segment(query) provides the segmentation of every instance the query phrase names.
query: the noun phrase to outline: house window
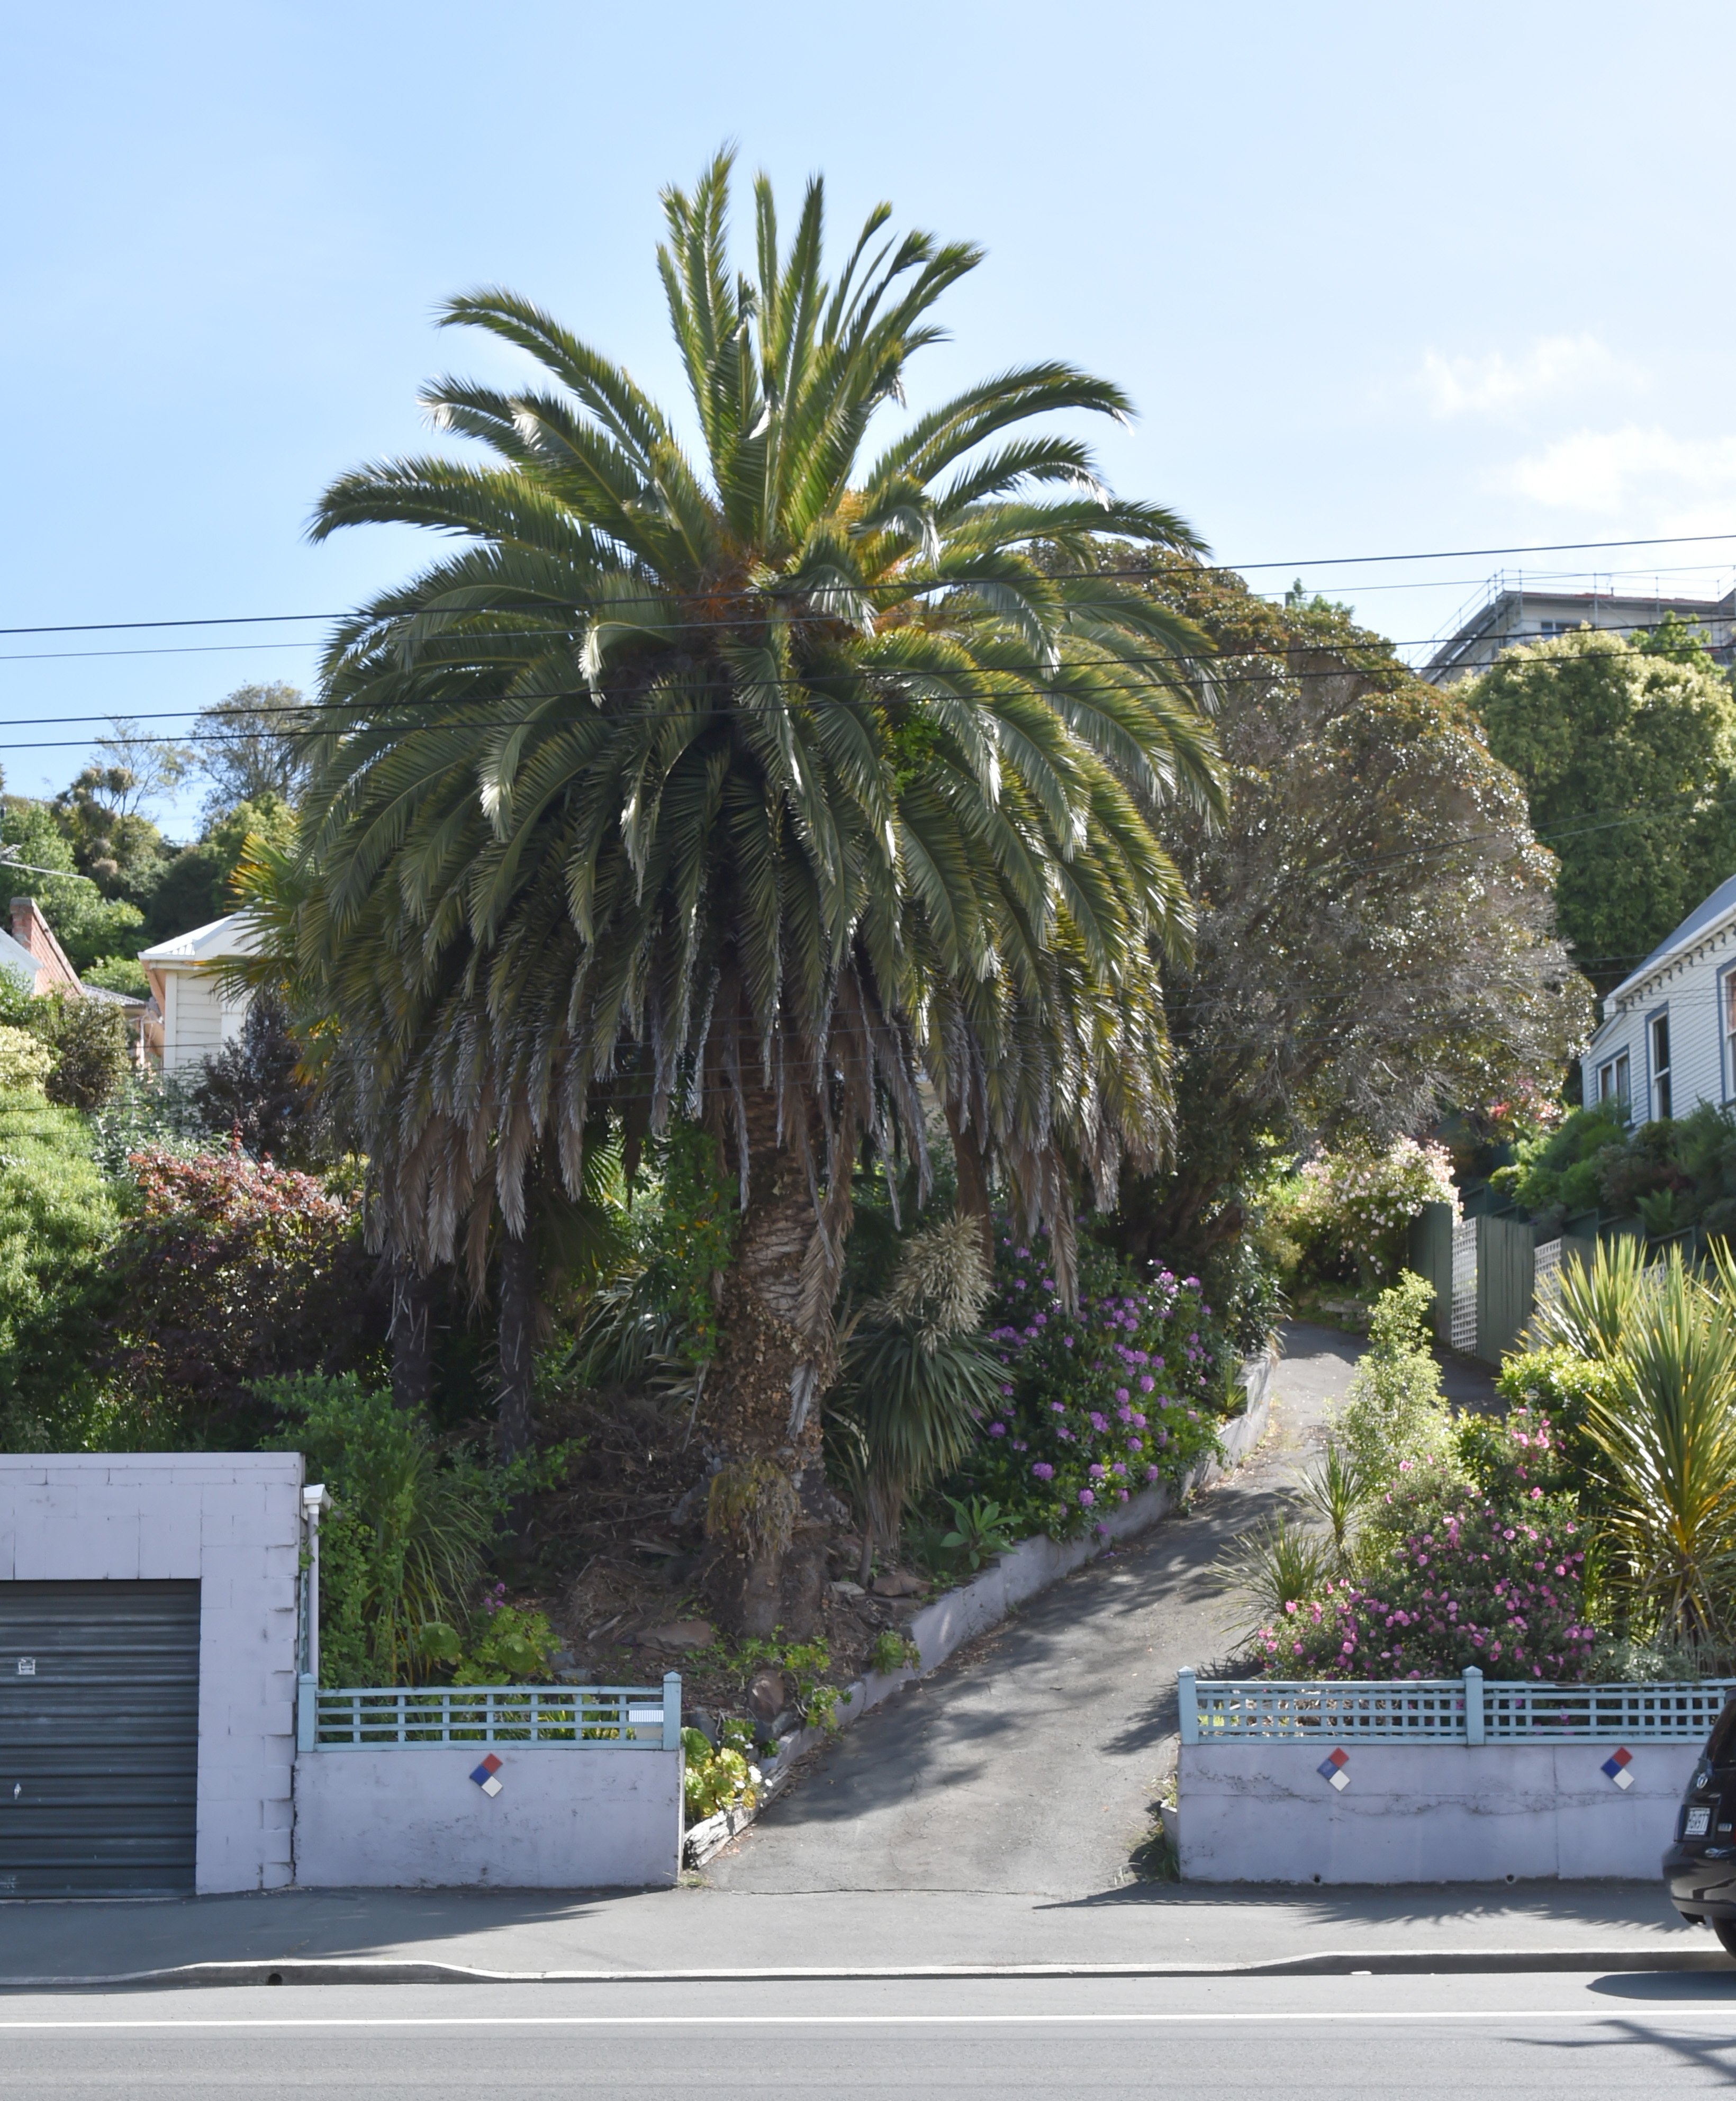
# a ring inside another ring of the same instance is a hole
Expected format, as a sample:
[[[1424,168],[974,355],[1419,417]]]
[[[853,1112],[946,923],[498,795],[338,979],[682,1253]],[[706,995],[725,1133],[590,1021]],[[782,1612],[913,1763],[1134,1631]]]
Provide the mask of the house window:
[[[1670,1046],[1668,1015],[1667,1011],[1654,1017],[1650,1023],[1653,1112],[1655,1118],[1666,1119],[1672,1116],[1672,1095],[1670,1070]]]
[[[1600,1102],[1619,1105],[1625,1116],[1629,1099],[1629,1061],[1628,1051],[1623,1050],[1615,1058],[1599,1066],[1597,1077],[1597,1098]]]

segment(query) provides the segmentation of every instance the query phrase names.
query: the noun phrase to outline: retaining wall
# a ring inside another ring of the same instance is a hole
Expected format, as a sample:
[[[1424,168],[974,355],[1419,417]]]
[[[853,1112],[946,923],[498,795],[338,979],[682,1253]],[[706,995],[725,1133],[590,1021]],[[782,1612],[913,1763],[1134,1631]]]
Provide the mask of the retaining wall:
[[[679,1751],[504,1744],[398,1745],[379,1750],[330,1749],[299,1755],[295,1761],[295,1883],[303,1887],[430,1887],[453,1886],[559,1888],[669,1886],[678,1878],[682,1842],[682,1757]],[[499,1792],[489,1795],[470,1776],[490,1752],[498,1761]]]
[[[1334,1788],[1319,1769],[1334,1746],[1330,1738],[1308,1743],[1262,1741],[1182,1745],[1177,1820],[1181,1875],[1184,1880],[1333,1884],[1479,1882],[1537,1878],[1659,1878],[1661,1854],[1674,1837],[1677,1805],[1700,1754],[1694,1742],[1635,1741],[1623,1770],[1632,1784],[1620,1788],[1602,1768],[1620,1746],[1613,1742],[1464,1745],[1347,1742],[1343,1789]]]

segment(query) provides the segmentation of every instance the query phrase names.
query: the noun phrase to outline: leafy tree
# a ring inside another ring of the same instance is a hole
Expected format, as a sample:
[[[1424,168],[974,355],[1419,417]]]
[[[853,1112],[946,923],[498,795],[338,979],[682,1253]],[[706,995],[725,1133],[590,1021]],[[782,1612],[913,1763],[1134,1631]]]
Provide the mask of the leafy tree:
[[[0,847],[11,867],[0,867],[7,885],[7,897],[28,896],[35,898],[76,971],[101,958],[137,954],[144,918],[138,907],[125,899],[105,897],[98,882],[76,872],[73,849],[49,805],[28,798],[7,796],[0,807]]]
[[[241,804],[294,804],[305,780],[311,733],[316,718],[295,687],[279,682],[244,685],[199,714],[200,748],[199,768],[211,784],[203,807],[207,825],[214,825]]]
[[[1736,870],[1736,697],[1691,629],[1678,622],[1638,641],[1588,629],[1509,651],[1482,676],[1460,687],[1459,696],[1486,726],[1491,750],[1523,781],[1534,829],[1557,856],[1557,923],[1579,966],[1601,992],[1619,982],[1712,889]]]
[[[182,850],[168,865],[148,902],[144,935],[149,943],[166,940],[225,916],[237,908],[236,875],[251,842],[263,841],[281,846],[293,836],[295,820],[290,807],[267,792],[257,801],[236,803],[216,819],[201,841]]]
[[[493,450],[482,466],[421,458],[361,468],[326,493],[314,529],[411,522],[468,542],[343,624],[326,659],[327,729],[302,808],[315,893],[301,913],[299,958],[342,1024],[332,1077],[373,1158],[384,1230],[425,1266],[467,1248],[500,1257],[502,1446],[528,1438],[536,1277],[526,1217],[538,1181],[581,1187],[582,1154],[610,1111],[663,1126],[686,1097],[728,1144],[744,1217],[722,1285],[704,1411],[727,1478],[717,1496],[723,1611],[755,1631],[811,1619],[818,1596],[781,1592],[792,1511],[824,1509],[817,1404],[838,1365],[831,1307],[863,1143],[922,1152],[917,1081],[925,1074],[974,1153],[1002,1157],[1029,1214],[1053,1220],[1064,1286],[1080,1164],[1097,1193],[1112,1190],[1122,1145],[1151,1159],[1164,1126],[1164,1033],[1151,960],[1183,948],[1188,922],[1180,878],[1157,834],[1167,808],[1215,801],[1213,743],[1179,658],[1199,638],[1169,607],[1094,572],[1089,536],[1102,529],[1172,550],[1195,544],[1173,512],[1109,498],[1079,439],[1031,428],[1052,412],[1126,413],[1118,388],[1058,363],[1008,371],[917,417],[868,459],[868,430],[937,332],[931,309],[980,254],[917,233],[878,241],[890,210],[876,208],[835,285],[822,276],[823,196],[816,180],[786,249],[767,183],[756,186],[755,278],[736,277],[727,248],[727,156],[688,195],[669,192],[660,268],[704,451],[693,464],[671,421],[622,371],[523,300],[493,290],[453,301],[444,321],[479,327],[536,360],[547,380],[515,393],[448,379],[429,396],[441,427]]]
[[[1245,1190],[1263,1160],[1349,1136],[1380,1141],[1425,1128],[1445,1104],[1489,1101],[1531,1079],[1552,1090],[1588,1020],[1584,986],[1550,935],[1552,860],[1532,839],[1520,784],[1490,753],[1458,696],[1417,680],[1382,642],[1328,604],[1271,607],[1233,577],[1170,566],[1152,586],[1218,644],[1217,728],[1230,777],[1228,821],[1214,828],[1187,817],[1179,832],[1179,857],[1199,909],[1192,957],[1165,959],[1166,1006],[1177,1053],[1176,1155],[1163,1175],[1124,1174],[1117,1232],[1130,1254],[1200,1266],[1241,1232]],[[1103,559],[1125,567],[1135,551],[1110,547]]]
[[[135,809],[127,808],[131,777],[126,768],[90,764],[53,800],[52,816],[71,850],[73,865],[95,882],[101,895],[139,905],[148,898],[174,854],[155,822]]]

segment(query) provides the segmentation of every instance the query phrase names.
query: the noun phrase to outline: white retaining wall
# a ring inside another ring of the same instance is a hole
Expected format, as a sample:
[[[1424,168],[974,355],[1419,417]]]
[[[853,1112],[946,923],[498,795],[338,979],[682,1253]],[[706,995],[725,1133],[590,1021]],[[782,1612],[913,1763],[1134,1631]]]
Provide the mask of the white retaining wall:
[[[677,1879],[682,1843],[682,1762],[680,1751],[505,1744],[401,1745],[378,1750],[328,1749],[301,1754],[295,1761],[295,1881],[298,1886],[480,1886],[570,1888],[671,1886]],[[499,1759],[499,1792],[490,1797],[470,1776],[489,1752]]]
[[[1177,1820],[1181,1876],[1186,1880],[1331,1884],[1480,1882],[1538,1878],[1659,1878],[1662,1853],[1674,1838],[1677,1805],[1701,1752],[1697,1743],[1637,1741],[1629,1745],[1631,1785],[1622,1789],[1601,1769],[1619,1746],[1610,1741],[1542,1744],[1345,1743],[1347,1785],[1336,1789],[1318,1769],[1335,1744],[1329,1737],[1309,1743],[1261,1741],[1182,1745]]]
[[[290,1882],[297,1595],[303,1461],[299,1453],[0,1455],[0,1581],[197,1580],[201,1586],[196,1886],[201,1894],[276,1888]]]

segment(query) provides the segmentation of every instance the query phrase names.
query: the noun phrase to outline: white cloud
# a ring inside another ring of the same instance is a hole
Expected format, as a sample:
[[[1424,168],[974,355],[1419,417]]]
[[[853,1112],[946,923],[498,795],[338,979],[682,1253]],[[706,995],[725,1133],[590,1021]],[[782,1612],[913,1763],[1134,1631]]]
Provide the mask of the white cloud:
[[[1516,462],[1499,478],[1510,489],[1543,505],[1601,516],[1643,514],[1654,517],[1667,507],[1674,529],[1681,531],[1679,506],[1723,498],[1722,527],[1736,514],[1736,437],[1679,438],[1661,428],[1630,425],[1607,431],[1585,430],[1562,438]]]
[[[1644,376],[1588,334],[1539,338],[1522,355],[1513,359],[1499,352],[1482,356],[1448,356],[1431,350],[1425,356],[1417,379],[1433,414],[1438,418],[1495,414],[1523,407],[1596,386],[1619,385],[1628,390],[1644,387]]]

